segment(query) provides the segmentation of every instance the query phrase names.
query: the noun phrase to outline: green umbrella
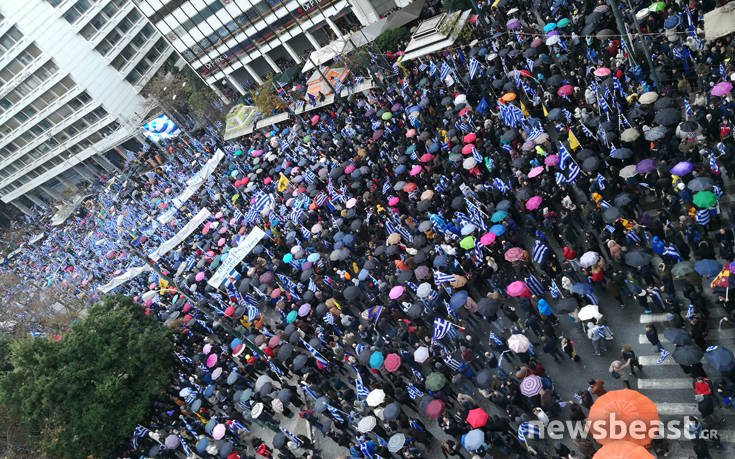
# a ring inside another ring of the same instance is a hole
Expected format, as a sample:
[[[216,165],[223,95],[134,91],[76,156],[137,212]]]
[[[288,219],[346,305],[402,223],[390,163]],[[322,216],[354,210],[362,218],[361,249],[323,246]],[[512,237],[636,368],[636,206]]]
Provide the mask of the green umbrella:
[[[465,249],[466,250],[471,250],[475,245],[475,241],[474,237],[470,236],[467,236],[461,240],[459,244],[461,248]]]
[[[411,144],[413,145],[410,145],[406,148],[405,153],[406,155],[410,155],[416,150],[416,146],[415,144]]]
[[[444,375],[440,373],[436,372],[432,372],[426,379],[425,384],[426,390],[437,391],[443,388],[446,383],[446,379]]]
[[[392,119],[393,116],[391,112],[385,112],[381,117],[382,120],[387,120],[385,121]]]
[[[286,322],[288,323],[292,323],[297,319],[298,315],[297,311],[293,310],[291,311],[290,311],[286,318]]]
[[[683,261],[679,263],[672,267],[671,273],[674,278],[680,278],[685,276],[695,271],[693,265],[690,261]]]
[[[496,223],[503,221],[508,215],[507,211],[499,210],[495,212],[494,212],[491,217],[491,222]]]
[[[705,190],[707,191],[701,191],[695,194],[693,198],[693,202],[697,207],[702,208],[706,208],[713,207],[717,202],[717,198],[715,194],[711,191]]]
[[[243,153],[244,152],[240,149],[239,149],[235,151],[234,155],[237,156],[241,156]]]
[[[428,79],[424,77],[419,82],[419,86],[424,86],[428,83]]]
[[[217,268],[220,265],[221,261],[221,256],[219,255],[217,255],[210,264],[209,267],[209,268],[213,270]]]
[[[310,142],[311,138],[311,136],[309,135],[307,135],[303,137],[303,142],[308,143]]]
[[[665,2],[659,1],[660,2],[655,2],[651,4],[648,8],[651,12],[658,12],[663,11],[666,7],[666,6]]]
[[[569,25],[570,21],[568,18],[563,18],[558,21],[557,22],[557,27],[559,28],[563,28]]]

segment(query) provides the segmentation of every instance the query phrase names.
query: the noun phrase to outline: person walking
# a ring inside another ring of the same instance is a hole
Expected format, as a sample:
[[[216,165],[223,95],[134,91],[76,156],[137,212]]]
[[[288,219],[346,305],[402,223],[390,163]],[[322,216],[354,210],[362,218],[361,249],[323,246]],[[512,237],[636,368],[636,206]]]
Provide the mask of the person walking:
[[[589,322],[587,330],[587,336],[591,341],[593,348],[593,355],[600,356],[602,352],[606,352],[607,350],[604,344],[603,335],[598,325],[592,322]]]
[[[549,336],[543,337],[542,348],[545,353],[549,354],[553,357],[555,361],[559,363],[563,362],[566,356],[561,350],[560,346],[556,344],[556,340]]]
[[[657,351],[660,352],[664,350],[659,338],[657,330],[654,324],[645,324],[645,335],[648,340],[652,345],[656,347]]]
[[[639,362],[635,353],[632,348],[631,344],[625,344],[621,350],[621,356],[623,361],[627,361],[630,360],[631,364],[631,373],[635,376],[635,370],[636,366],[641,372],[643,367]]]
[[[629,382],[631,373],[630,370],[631,360],[628,360],[624,363],[618,360],[616,360],[611,363],[609,369],[610,374],[614,379],[618,379],[622,380],[626,388],[631,389],[630,382]]]

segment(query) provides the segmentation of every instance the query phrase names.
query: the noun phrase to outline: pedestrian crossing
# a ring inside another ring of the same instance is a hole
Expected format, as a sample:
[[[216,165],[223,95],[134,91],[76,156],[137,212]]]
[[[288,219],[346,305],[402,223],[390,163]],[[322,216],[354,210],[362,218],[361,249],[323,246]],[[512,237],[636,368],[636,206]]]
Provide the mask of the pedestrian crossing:
[[[680,419],[690,416],[699,417],[698,405],[694,398],[692,378],[685,374],[671,356],[659,363],[660,355],[650,343],[644,334],[638,334],[639,351],[638,360],[643,367],[643,372],[637,372],[637,377],[631,378],[631,385],[657,403],[658,412],[663,421],[670,419]],[[719,322],[724,315],[724,311],[718,308],[712,308],[709,312],[709,333],[706,339],[707,343],[735,347],[735,328],[720,329]],[[663,346],[671,353],[674,345],[664,338],[663,331],[671,317],[669,313],[657,313],[655,314],[641,314],[639,321],[642,326],[646,324],[655,324],[659,332],[659,337]],[[683,439],[670,442],[671,452],[670,457],[692,457],[691,440]],[[718,429],[719,441],[728,449],[735,448],[735,428],[731,427],[732,422]],[[713,457],[724,457],[728,455],[710,448]],[[716,412],[727,417],[729,413],[721,409]]]

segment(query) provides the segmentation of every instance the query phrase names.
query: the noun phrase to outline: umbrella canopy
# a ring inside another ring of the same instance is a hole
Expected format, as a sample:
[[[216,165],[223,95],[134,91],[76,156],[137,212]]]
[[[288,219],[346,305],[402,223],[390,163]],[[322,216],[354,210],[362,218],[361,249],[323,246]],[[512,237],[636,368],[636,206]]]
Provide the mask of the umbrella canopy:
[[[425,384],[426,389],[433,391],[437,391],[444,387],[446,383],[446,379],[444,375],[440,373],[436,372],[432,372],[426,379]]]
[[[645,159],[639,162],[636,166],[636,171],[641,174],[645,174],[653,171],[656,167],[656,163],[655,159],[648,158],[650,159]]]
[[[424,411],[426,415],[430,418],[434,419],[438,419],[444,411],[445,407],[445,403],[441,400],[437,399],[432,399],[426,406]]]
[[[695,194],[692,201],[694,205],[700,208],[707,208],[714,207],[717,202],[717,196],[711,191],[706,190],[704,191],[700,191]]]
[[[366,416],[361,419],[358,423],[357,428],[358,432],[365,433],[370,432],[377,424],[375,416]]]
[[[710,366],[720,373],[728,373],[735,369],[735,357],[729,349],[721,346],[715,346],[708,348],[704,355]]]
[[[710,90],[711,95],[721,97],[719,96],[724,96],[732,91],[733,87],[732,83],[728,82],[721,82],[712,87],[711,92]]]
[[[518,297],[528,293],[528,288],[523,281],[514,281],[506,287],[506,292],[509,296],[514,297]]]
[[[386,371],[391,372],[395,372],[401,365],[401,359],[399,355],[395,353],[390,353],[385,357],[384,364]]]
[[[383,418],[388,421],[397,419],[401,412],[401,407],[399,403],[395,402],[386,406],[383,412]]]
[[[672,357],[678,364],[683,365],[692,365],[701,361],[704,354],[700,348],[692,344],[681,346],[677,346],[672,353]]]
[[[616,440],[608,443],[598,450],[595,453],[592,459],[653,459],[656,457],[648,451],[645,447],[625,440]]]
[[[651,255],[647,253],[643,252],[639,250],[635,250],[628,252],[625,256],[625,261],[627,265],[635,267],[640,267],[650,263],[651,259]]]
[[[414,361],[418,363],[422,363],[426,361],[429,357],[429,350],[428,348],[424,346],[419,346],[414,352]]]
[[[577,301],[574,297],[570,297],[566,298],[563,298],[557,302],[554,309],[560,313],[570,313],[574,311],[578,306]]]
[[[384,402],[385,398],[385,392],[381,389],[373,389],[368,395],[366,401],[369,406],[374,407],[378,406]]]
[[[522,353],[527,351],[530,346],[530,342],[526,336],[522,334],[513,334],[507,339],[509,349],[517,353]]]
[[[706,190],[710,190],[714,186],[714,182],[711,178],[707,177],[697,177],[687,183],[687,187],[694,192],[700,192]]]
[[[594,318],[598,318],[602,316],[597,305],[585,305],[578,313],[578,318],[583,321],[590,320]]]
[[[399,432],[391,436],[391,437],[388,441],[388,450],[393,453],[400,451],[405,444],[406,438],[405,434]]]
[[[687,175],[689,173],[694,169],[694,165],[692,163],[685,161],[681,161],[674,166],[670,169],[670,173],[674,175],[681,176]]]
[[[374,351],[370,356],[369,361],[369,366],[374,369],[381,368],[379,367],[383,364],[384,358],[384,357],[382,353],[378,351]]]
[[[694,266],[695,271],[699,274],[706,277],[713,277],[718,274],[721,270],[722,266],[718,261],[711,259],[704,259],[696,262]]]
[[[466,418],[466,422],[474,428],[479,428],[483,426],[487,423],[489,417],[487,413],[483,409],[479,407],[469,411]]]
[[[483,431],[479,429],[474,429],[469,432],[463,436],[461,441],[463,446],[469,451],[474,451],[480,448],[484,443],[485,437]]]
[[[579,260],[580,265],[584,268],[588,268],[596,264],[600,259],[600,254],[594,251],[588,251],[581,256]]]
[[[691,273],[695,272],[693,263],[690,261],[681,261],[671,268],[671,273],[674,278],[681,278]]]
[[[526,377],[521,381],[520,388],[521,393],[527,397],[531,397],[539,394],[542,388],[542,382],[540,377],[536,375],[531,375]]]
[[[595,423],[605,426],[610,426],[610,417],[615,416],[616,420],[629,426],[634,422],[645,426],[645,435],[630,435],[633,429],[624,429],[625,436],[621,438],[617,435],[613,436],[607,431],[592,432],[592,436],[599,444],[604,445],[617,439],[627,440],[638,445],[645,446],[649,445],[652,439],[647,434],[659,431],[653,426],[658,426],[659,420],[656,404],[647,397],[639,392],[628,389],[608,391],[597,399],[591,408],[588,417],[588,422]],[[641,430],[635,429],[636,434]]]
[[[670,342],[676,345],[685,345],[691,343],[691,339],[689,335],[685,330],[678,328],[668,328],[664,330],[664,337]]]

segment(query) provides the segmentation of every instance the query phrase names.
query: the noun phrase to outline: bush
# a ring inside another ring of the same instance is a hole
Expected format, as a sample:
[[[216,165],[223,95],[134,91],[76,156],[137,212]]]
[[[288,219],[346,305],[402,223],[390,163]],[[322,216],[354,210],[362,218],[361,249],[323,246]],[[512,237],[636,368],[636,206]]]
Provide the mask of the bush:
[[[375,39],[376,46],[383,52],[391,51],[393,52],[397,51],[402,47],[402,43],[410,38],[410,31],[404,27],[400,27],[393,29],[384,32]]]
[[[471,9],[472,7],[470,0],[443,0],[442,3],[443,7],[446,12],[450,12]]]

